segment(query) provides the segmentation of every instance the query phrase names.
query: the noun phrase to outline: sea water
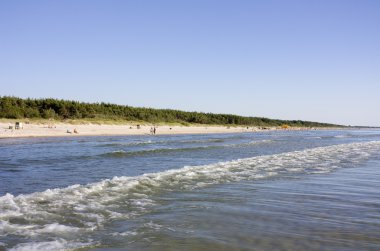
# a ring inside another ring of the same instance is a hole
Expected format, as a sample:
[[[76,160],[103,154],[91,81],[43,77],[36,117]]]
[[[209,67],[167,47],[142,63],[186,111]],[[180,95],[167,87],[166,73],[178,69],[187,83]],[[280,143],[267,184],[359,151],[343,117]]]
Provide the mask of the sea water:
[[[189,135],[123,136],[0,139],[0,250],[232,250],[380,250],[380,130],[343,130],[323,131],[285,131],[227,134]]]

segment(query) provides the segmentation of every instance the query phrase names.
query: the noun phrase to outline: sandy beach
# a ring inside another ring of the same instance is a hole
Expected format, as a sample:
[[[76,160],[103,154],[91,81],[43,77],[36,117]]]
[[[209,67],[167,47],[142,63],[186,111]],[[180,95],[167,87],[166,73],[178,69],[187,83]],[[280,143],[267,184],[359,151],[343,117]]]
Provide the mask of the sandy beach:
[[[10,122],[0,122],[0,138],[25,137],[46,137],[69,136],[120,135],[146,135],[151,134],[152,125],[140,125],[139,127],[135,124],[114,125],[82,124],[54,123],[56,124],[40,123],[35,123],[23,124],[23,129],[15,129],[14,123]],[[231,133],[244,132],[261,131],[262,129],[258,127],[243,127],[211,126],[207,125],[201,126],[160,125],[156,127],[156,135],[171,134],[195,134],[218,133]],[[266,128],[266,130],[276,130],[276,128]]]

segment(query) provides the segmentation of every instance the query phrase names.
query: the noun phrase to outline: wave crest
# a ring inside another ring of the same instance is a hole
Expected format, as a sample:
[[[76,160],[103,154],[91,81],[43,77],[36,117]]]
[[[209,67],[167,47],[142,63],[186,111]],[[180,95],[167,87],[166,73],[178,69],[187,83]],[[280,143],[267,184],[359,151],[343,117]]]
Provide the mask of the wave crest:
[[[342,167],[352,166],[367,159],[373,154],[379,153],[380,147],[380,141],[358,143],[321,147],[299,151],[242,159],[199,166],[188,166],[156,173],[150,173],[133,177],[117,177],[86,185],[75,185],[65,188],[49,189],[42,192],[16,196],[9,194],[0,197],[0,236],[15,235],[24,238],[33,235],[42,237],[50,235],[61,240],[72,239],[68,233],[73,233],[84,238],[87,234],[104,226],[105,222],[112,219],[126,219],[135,217],[146,212],[155,205],[154,195],[167,191],[177,191],[194,189],[210,185],[246,180],[253,180],[292,174],[308,174],[329,172]],[[71,225],[65,225],[66,219],[73,219]],[[66,248],[71,243],[60,242]],[[24,246],[17,246],[14,248],[21,248]]]

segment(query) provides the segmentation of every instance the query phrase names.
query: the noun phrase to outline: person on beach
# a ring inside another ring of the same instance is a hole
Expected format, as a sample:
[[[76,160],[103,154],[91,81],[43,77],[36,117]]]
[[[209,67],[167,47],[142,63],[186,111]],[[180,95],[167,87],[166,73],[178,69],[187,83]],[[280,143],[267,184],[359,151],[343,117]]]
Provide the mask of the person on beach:
[[[156,127],[154,127],[153,130],[153,134],[156,134]]]
[[[150,129],[150,133],[152,136],[154,132],[153,131],[153,127],[151,127]]]

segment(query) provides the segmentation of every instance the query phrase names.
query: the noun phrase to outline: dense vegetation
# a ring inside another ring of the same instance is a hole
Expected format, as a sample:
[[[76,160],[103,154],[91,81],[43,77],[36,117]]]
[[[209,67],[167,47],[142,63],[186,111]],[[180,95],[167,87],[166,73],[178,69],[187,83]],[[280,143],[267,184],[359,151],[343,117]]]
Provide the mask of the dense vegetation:
[[[185,124],[189,123],[206,124],[233,125],[260,126],[278,126],[286,124],[290,126],[309,127],[318,127],[335,126],[330,124],[304,121],[297,120],[287,121],[256,117],[248,117],[226,114],[218,114],[194,112],[186,112],[177,110],[163,109],[141,108],[105,103],[84,103],[75,101],[71,101],[52,99],[24,99],[4,96],[0,98],[0,118],[17,119],[33,118],[54,119],[64,120],[67,119],[91,119],[114,120],[137,121],[155,123],[163,122],[170,123],[180,123]]]

